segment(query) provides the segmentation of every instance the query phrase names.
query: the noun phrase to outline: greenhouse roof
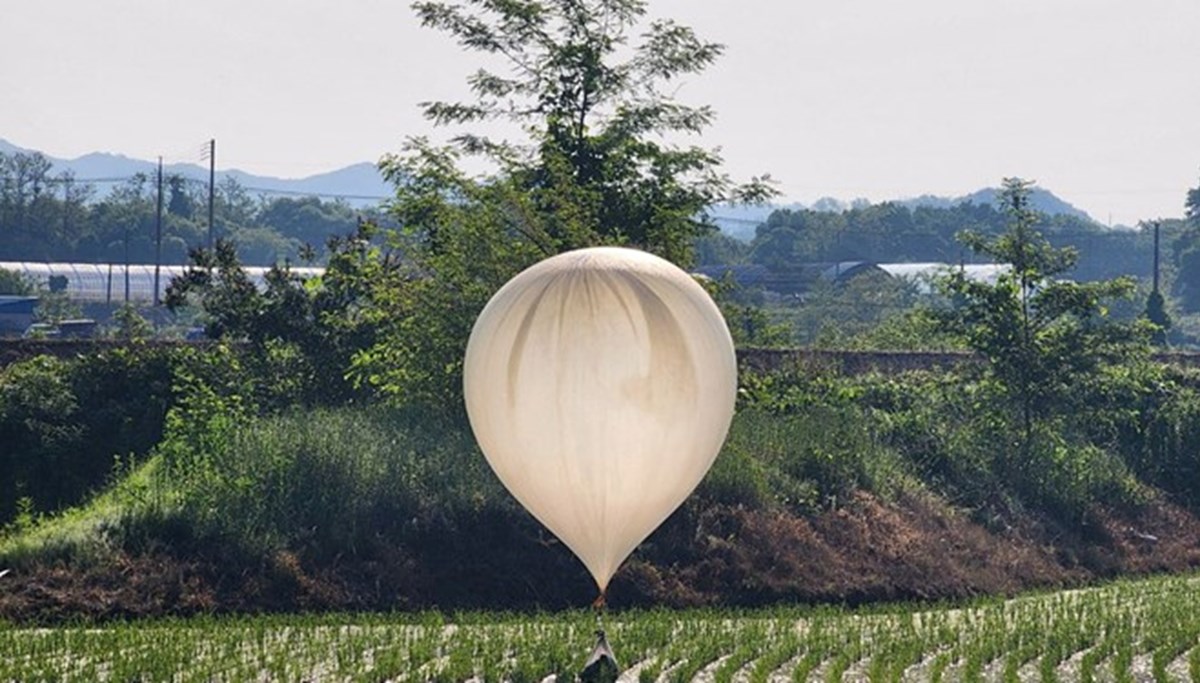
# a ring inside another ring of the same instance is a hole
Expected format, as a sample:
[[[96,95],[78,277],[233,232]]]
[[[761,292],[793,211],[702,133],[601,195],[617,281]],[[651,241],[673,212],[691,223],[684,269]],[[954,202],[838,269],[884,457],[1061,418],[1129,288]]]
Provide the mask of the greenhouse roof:
[[[70,299],[85,302],[154,302],[156,265],[145,264],[81,263],[57,262],[0,262],[0,269],[19,273],[40,289],[51,289],[51,278],[63,277],[66,284],[64,291]],[[176,265],[163,265],[158,267],[158,291],[160,301],[172,279],[181,275],[192,266]],[[270,268],[249,266],[243,268],[250,280],[260,288],[265,288],[265,277]],[[324,268],[294,267],[290,271],[305,278],[322,275]]]

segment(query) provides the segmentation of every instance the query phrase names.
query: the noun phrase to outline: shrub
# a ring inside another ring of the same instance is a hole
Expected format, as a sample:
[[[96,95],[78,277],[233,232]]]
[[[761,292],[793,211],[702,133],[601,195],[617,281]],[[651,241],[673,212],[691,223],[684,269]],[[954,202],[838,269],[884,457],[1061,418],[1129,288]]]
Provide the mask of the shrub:
[[[420,416],[384,407],[323,409],[251,419],[236,399],[210,393],[189,398],[168,420],[168,436],[155,453],[163,460],[154,484],[162,511],[179,519],[199,537],[239,546],[244,551],[259,553],[280,548],[303,549],[320,557],[366,552],[381,538],[397,541],[437,516],[449,517],[480,506],[507,505],[507,499],[465,432],[427,428]]]
[[[18,498],[28,497],[36,511],[51,512],[77,503],[108,482],[116,461],[144,457],[162,438],[165,415],[178,399],[177,383],[185,376],[193,376],[228,393],[252,395],[251,386],[277,387],[286,383],[256,382],[244,373],[234,351],[224,347],[202,350],[192,348],[138,345],[92,353],[67,360],[42,355],[0,369],[0,480],[0,525],[12,518]]]

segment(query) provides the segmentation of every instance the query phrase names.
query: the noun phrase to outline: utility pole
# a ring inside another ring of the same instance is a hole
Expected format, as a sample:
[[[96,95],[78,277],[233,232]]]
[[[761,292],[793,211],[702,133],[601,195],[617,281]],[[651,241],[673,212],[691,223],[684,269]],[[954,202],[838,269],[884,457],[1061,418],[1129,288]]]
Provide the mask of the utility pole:
[[[163,172],[162,157],[159,155],[157,171],[157,194],[155,244],[155,261],[153,304],[156,308],[160,303],[159,287],[160,283],[161,248],[163,212]]]
[[[70,175],[64,174],[64,179],[63,184],[64,188],[63,201],[63,234],[65,240],[69,232],[70,195],[72,179]]]
[[[130,296],[130,277],[129,273],[130,265],[129,244],[130,230],[127,222],[124,232],[124,303],[128,305]]]
[[[209,153],[208,153],[210,164],[209,188],[208,207],[208,246],[210,250],[214,248],[214,204],[215,172],[215,148],[216,144],[215,139],[211,139],[209,145]]]
[[[1154,244],[1153,267],[1153,291],[1158,293],[1159,289],[1160,263],[1160,221],[1157,220],[1153,222],[1154,230]]]

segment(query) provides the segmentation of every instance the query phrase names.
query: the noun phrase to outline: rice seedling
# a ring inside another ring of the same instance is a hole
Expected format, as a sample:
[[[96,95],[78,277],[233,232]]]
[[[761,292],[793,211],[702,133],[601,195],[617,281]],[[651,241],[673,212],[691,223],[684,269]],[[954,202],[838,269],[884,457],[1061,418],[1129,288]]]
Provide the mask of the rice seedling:
[[[603,624],[623,666],[636,668],[637,681],[775,681],[842,681],[848,676],[872,681],[1025,679],[1093,681],[1102,678],[1125,682],[1149,676],[1163,682],[1184,674],[1200,681],[1200,598],[1195,577],[1169,577],[957,606],[902,605],[860,610],[798,607],[759,611],[667,610],[619,612],[606,615]],[[580,669],[594,639],[595,615],[581,611],[556,614],[395,614],[208,617],[39,628],[0,625],[0,681],[240,681],[245,680],[537,682],[551,675],[565,681]],[[1071,660],[1071,675],[1063,676],[1066,661]]]

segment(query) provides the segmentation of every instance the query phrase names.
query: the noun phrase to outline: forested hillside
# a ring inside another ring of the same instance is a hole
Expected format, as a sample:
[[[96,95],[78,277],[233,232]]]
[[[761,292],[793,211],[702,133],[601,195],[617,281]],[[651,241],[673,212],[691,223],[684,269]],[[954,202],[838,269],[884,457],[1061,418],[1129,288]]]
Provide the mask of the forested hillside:
[[[101,196],[93,185],[74,181],[71,174],[52,174],[50,161],[39,153],[0,153],[0,260],[64,261],[154,263],[156,259],[156,235],[159,193],[154,175],[136,174]],[[307,244],[321,254],[328,237],[351,232],[362,213],[343,203],[310,197],[269,197],[252,194],[230,178],[215,188],[213,212],[215,236],[233,240],[246,264],[269,265],[286,260],[298,261]],[[208,185],[174,174],[163,179],[161,250],[161,263],[186,264],[188,249],[208,243]]]
[[[744,245],[719,237],[712,237],[712,246],[700,252],[705,263],[750,262],[778,268],[797,263],[865,260],[884,263],[911,262],[969,263],[974,257],[955,237],[963,230],[977,230],[996,235],[1004,229],[1006,219],[1002,211],[989,204],[969,202],[940,207],[907,205],[891,202],[856,206],[837,212],[808,209],[774,211],[756,230],[751,241]],[[1149,223],[1134,229],[1109,229],[1088,219],[1064,214],[1040,216],[1038,227],[1056,246],[1073,246],[1080,251],[1080,262],[1072,276],[1085,281],[1125,275],[1148,276],[1152,268],[1153,240]],[[1172,257],[1195,247],[1195,237],[1181,221],[1163,221],[1165,253]]]

